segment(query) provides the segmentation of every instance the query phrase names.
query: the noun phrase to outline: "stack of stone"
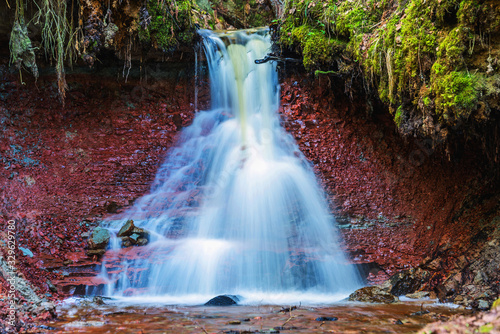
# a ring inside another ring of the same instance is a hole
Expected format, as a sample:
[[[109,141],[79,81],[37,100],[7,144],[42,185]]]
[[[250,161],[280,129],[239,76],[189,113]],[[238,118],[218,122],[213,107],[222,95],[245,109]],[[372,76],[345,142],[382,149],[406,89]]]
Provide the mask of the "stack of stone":
[[[122,248],[133,246],[142,246],[147,245],[150,239],[150,235],[149,232],[141,228],[134,226],[133,220],[128,220],[120,230],[117,235],[121,240]]]

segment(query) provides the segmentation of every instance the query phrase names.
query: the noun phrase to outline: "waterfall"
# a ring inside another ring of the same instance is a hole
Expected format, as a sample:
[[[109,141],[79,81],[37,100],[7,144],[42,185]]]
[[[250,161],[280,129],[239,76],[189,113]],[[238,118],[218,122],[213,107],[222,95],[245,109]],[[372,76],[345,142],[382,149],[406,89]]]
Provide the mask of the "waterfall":
[[[265,57],[270,48],[270,39],[266,30],[217,33],[201,30],[211,86],[211,109],[197,113],[192,125],[184,129],[176,146],[171,149],[165,161],[159,169],[149,194],[139,198],[120,220],[110,220],[102,224],[115,232],[129,219],[133,219],[135,225],[151,232],[151,242],[146,246],[129,248],[118,264],[104,258],[104,264],[115,269],[105,271],[111,296],[139,295],[175,303],[200,303],[220,294],[239,295],[245,301],[277,303],[292,302],[337,301],[361,285],[358,275],[339,247],[334,217],[329,213],[325,199],[309,164],[299,150],[293,139],[280,125],[278,112],[280,91],[274,63],[255,64],[255,60]]]

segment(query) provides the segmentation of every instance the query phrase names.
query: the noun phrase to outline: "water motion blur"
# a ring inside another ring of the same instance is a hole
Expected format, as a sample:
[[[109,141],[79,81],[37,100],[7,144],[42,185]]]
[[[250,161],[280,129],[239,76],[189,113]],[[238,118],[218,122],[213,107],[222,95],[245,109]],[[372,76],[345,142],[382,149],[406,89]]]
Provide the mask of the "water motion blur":
[[[187,127],[159,170],[149,193],[138,200],[124,215],[124,219],[104,222],[105,226],[116,232],[129,218],[138,226],[151,232],[151,243],[143,247],[145,256],[124,256],[119,270],[107,271],[105,256],[102,275],[108,281],[105,295],[147,297],[171,303],[192,304],[200,303],[220,294],[240,295],[244,303],[267,302],[276,304],[293,302],[328,303],[337,301],[362,284],[354,267],[350,265],[339,247],[334,221],[310,166],[299,150],[293,139],[280,125],[278,113],[279,101],[279,88],[275,66],[272,62],[256,65],[255,60],[265,57],[271,47],[267,30],[217,33],[200,31],[209,70],[211,90],[211,109],[197,113],[192,125]],[[115,239],[114,248],[120,248],[119,240]]]

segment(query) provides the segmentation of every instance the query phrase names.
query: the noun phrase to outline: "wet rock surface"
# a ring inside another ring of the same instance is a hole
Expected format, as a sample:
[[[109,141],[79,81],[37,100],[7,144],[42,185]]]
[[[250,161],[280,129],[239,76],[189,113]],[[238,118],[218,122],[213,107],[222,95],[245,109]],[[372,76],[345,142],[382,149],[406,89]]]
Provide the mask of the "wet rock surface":
[[[36,84],[29,78],[25,78],[26,85],[19,83],[15,74],[6,70],[7,58],[2,58],[0,66],[4,80],[0,86],[0,151],[1,221],[16,220],[18,245],[34,255],[17,250],[20,272],[44,294],[52,290],[46,282],[47,277],[66,294],[72,294],[91,282],[95,262],[84,255],[87,233],[105,216],[120,213],[137,198],[147,192],[161,161],[182,127],[190,123],[193,115],[193,80],[185,65],[146,66],[147,78],[142,82],[132,77],[117,83],[115,69],[111,80],[100,72],[67,74],[69,89],[65,108],[60,105],[52,77],[42,75]],[[345,84],[324,77],[313,79],[302,74],[288,74],[281,87],[283,104],[281,111],[284,125],[296,139],[302,151],[312,163],[329,199],[332,211],[339,219],[346,249],[356,263],[377,263],[368,274],[369,282],[380,282],[401,271],[418,266],[430,275],[415,278],[416,284],[401,283],[398,289],[405,293],[422,289],[437,293],[440,299],[478,308],[488,308],[498,293],[498,254],[495,250],[499,239],[492,219],[499,214],[498,182],[485,176],[480,161],[475,161],[474,150],[466,150],[458,161],[448,161],[441,148],[434,148],[419,140],[403,143],[378,105],[368,105],[365,99],[350,99],[345,93]],[[200,90],[198,109],[202,109],[207,97],[206,90]],[[138,235],[133,238],[138,244],[145,242]]]
[[[7,221],[14,220],[16,237],[16,265],[19,273],[34,286],[36,293],[49,301],[56,300],[69,294],[85,292],[85,286],[93,284],[91,278],[96,276],[94,257],[102,255],[104,249],[90,249],[88,243],[91,232],[105,216],[120,213],[138,197],[147,192],[158,166],[180,129],[190,123],[194,107],[190,104],[194,95],[189,74],[191,64],[179,66],[173,63],[142,67],[149,79],[140,81],[138,67],[132,67],[128,80],[116,80],[116,75],[122,68],[68,71],[66,79],[69,87],[65,107],[59,102],[53,76],[41,68],[38,82],[29,77],[24,78],[24,84],[20,84],[18,75],[7,69],[8,59],[3,52],[0,58],[0,160],[0,225],[7,226]],[[34,316],[20,309],[18,315],[19,322],[29,323]],[[207,96],[202,83],[199,93],[199,108],[203,108]],[[6,296],[8,285],[0,276],[0,295]],[[0,244],[7,240],[6,229],[1,229]],[[5,297],[0,303],[0,310],[8,306]],[[54,292],[47,283],[47,279],[57,288]]]
[[[109,243],[110,239],[110,234],[108,230],[104,228],[98,227],[96,227],[92,232],[88,241],[89,247],[90,249],[95,250],[102,249],[106,249]]]
[[[221,295],[213,298],[204,304],[206,306],[226,306],[237,305],[239,301],[239,297],[232,295]]]
[[[120,229],[118,233],[117,234],[118,237],[130,236],[133,232],[134,227],[133,220],[128,220]]]
[[[394,303],[399,301],[398,297],[390,293],[388,290],[378,286],[368,286],[370,287],[365,287],[357,290],[348,297],[349,301],[356,301],[370,303],[382,303],[387,304]]]
[[[500,333],[500,307],[496,307],[487,312],[480,312],[473,316],[454,316],[451,320],[444,322],[437,322],[426,326],[426,327],[417,333],[422,334],[466,333],[487,333],[496,334]]]
[[[366,272],[368,281],[372,283],[382,283],[400,271],[402,273],[393,279],[393,293],[397,295],[425,291],[437,294],[442,301],[450,301],[477,308],[491,302],[498,294],[498,271],[493,271],[500,263],[493,250],[498,239],[495,233],[495,217],[500,215],[499,181],[485,165],[478,164],[481,158],[472,147],[464,152],[460,159],[448,160],[440,147],[431,147],[424,141],[418,139],[404,143],[391,132],[391,122],[376,103],[368,106],[365,98],[347,98],[342,81],[323,77],[312,79],[293,75],[285,79],[281,87],[283,124],[297,140],[301,150],[313,165],[328,195],[332,212],[336,216],[348,252],[354,262],[370,265],[371,269]],[[355,95],[361,91],[350,90]]]
[[[135,226],[132,220],[128,220],[120,229],[117,235],[121,240],[121,246],[125,248],[132,246],[143,246],[148,244],[150,239],[150,233],[144,229]]]
[[[267,333],[275,332],[308,334],[317,333],[414,333],[430,322],[441,319],[447,319],[458,311],[428,303],[423,306],[430,313],[423,315],[410,315],[422,309],[422,301],[413,303],[379,304],[343,303],[326,307],[299,306],[285,313],[281,312],[282,306],[270,305],[227,307],[213,307],[199,306],[195,307],[177,306],[172,307],[162,306],[147,309],[135,306],[118,306],[108,303],[96,309],[76,304],[64,306],[59,309],[60,318],[47,324],[61,331],[77,331],[81,333],[99,333],[105,331],[116,333],[124,331],[132,332],[139,331],[150,333],[170,331],[177,334],[190,333]],[[87,326],[86,324],[97,324],[101,322],[101,326]]]

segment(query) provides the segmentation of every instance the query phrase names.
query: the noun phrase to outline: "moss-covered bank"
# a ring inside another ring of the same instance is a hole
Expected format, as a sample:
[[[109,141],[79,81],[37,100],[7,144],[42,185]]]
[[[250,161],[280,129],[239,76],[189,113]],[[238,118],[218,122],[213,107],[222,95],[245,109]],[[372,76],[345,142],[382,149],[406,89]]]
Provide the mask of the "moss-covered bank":
[[[45,61],[55,65],[60,97],[63,102],[67,88],[65,77],[65,67],[75,64],[93,66],[96,62],[103,63],[112,54],[125,63],[125,69],[130,68],[133,60],[164,59],[176,51],[192,51],[195,44],[196,30],[201,28],[218,29],[245,28],[269,24],[275,16],[275,9],[271,1],[249,0],[139,0],[117,1],[91,0],[69,0],[65,1],[53,0],[17,0],[12,3],[8,1],[0,4],[0,10],[4,11],[3,18],[10,21],[8,33],[10,37],[9,45],[11,57],[11,65],[19,70],[21,81],[23,68],[37,77],[38,73],[37,63]],[[5,29],[4,24],[0,28]]]
[[[292,0],[287,3],[280,24],[280,43],[282,47],[302,53],[305,69],[318,73],[350,73],[355,69],[361,69],[367,87],[374,87],[383,103],[387,104],[401,133],[431,137],[434,143],[448,143],[457,134],[464,138],[487,135],[498,135],[498,95],[500,91],[500,2],[490,0],[413,0],[405,1],[381,0]]]

